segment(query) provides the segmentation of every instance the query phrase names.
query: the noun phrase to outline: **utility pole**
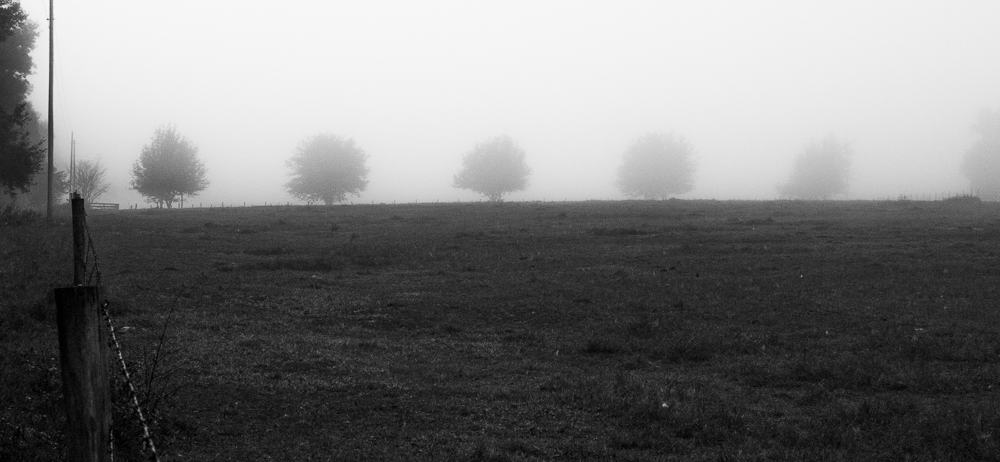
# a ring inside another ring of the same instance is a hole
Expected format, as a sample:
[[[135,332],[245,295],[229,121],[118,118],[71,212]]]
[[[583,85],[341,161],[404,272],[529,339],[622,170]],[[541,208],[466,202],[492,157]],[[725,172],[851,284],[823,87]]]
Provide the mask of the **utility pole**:
[[[76,193],[78,187],[76,179],[75,168],[76,163],[75,144],[75,133],[71,131],[71,139],[70,162],[70,193]]]
[[[49,44],[49,76],[48,109],[48,131],[47,135],[48,163],[47,179],[48,179],[46,216],[48,220],[52,220],[52,211],[54,191],[54,123],[53,116],[54,112],[53,108],[54,44],[54,11],[53,4],[54,0],[50,0],[49,25],[50,25]]]

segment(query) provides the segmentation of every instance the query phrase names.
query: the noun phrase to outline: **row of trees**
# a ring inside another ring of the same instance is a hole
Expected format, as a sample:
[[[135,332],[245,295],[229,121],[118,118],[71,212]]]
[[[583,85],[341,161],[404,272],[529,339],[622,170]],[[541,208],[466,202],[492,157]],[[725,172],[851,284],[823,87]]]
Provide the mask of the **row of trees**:
[[[285,188],[293,196],[311,203],[335,204],[361,194],[368,185],[367,155],[353,140],[330,134],[319,134],[300,143],[287,163],[293,176]],[[617,174],[617,186],[622,193],[632,198],[663,199],[686,193],[693,189],[695,165],[692,157],[693,149],[687,141],[672,134],[651,133],[639,137],[625,150]],[[153,202],[169,208],[180,198],[196,194],[207,187],[205,166],[197,159],[197,148],[170,126],[157,130],[151,143],[143,147],[140,157],[133,166],[132,187]],[[491,201],[500,202],[510,193],[526,189],[531,171],[527,164],[525,150],[510,136],[499,136],[478,144],[463,156],[461,169],[453,176],[453,187],[476,191]],[[848,192],[851,157],[850,145],[835,136],[830,136],[820,141],[807,144],[796,157],[787,183],[776,186],[781,198],[828,199]],[[981,139],[968,153],[963,169],[975,190],[1000,194],[1000,112],[986,111],[982,113],[975,128]]]
[[[31,55],[38,34],[36,23],[30,22],[15,0],[0,0],[0,167],[0,191],[12,198],[45,183],[44,124],[26,99],[31,88],[27,79],[33,69]],[[293,178],[285,186],[291,195],[309,202],[337,203],[364,192],[368,183],[367,154],[351,140],[323,133],[303,141],[288,162]],[[132,166],[131,187],[157,206],[170,208],[207,188],[206,168],[198,158],[198,148],[171,126],[159,128]],[[657,133],[652,133],[638,138],[625,152],[618,172],[617,187],[629,197],[660,199],[686,193],[693,189],[692,147],[683,138]],[[531,171],[527,164],[525,151],[510,136],[501,136],[481,142],[463,156],[461,169],[453,178],[453,187],[475,191],[492,201],[502,201],[507,194],[526,189]],[[846,191],[849,158],[846,145],[833,138],[806,148],[796,161],[791,180],[778,189],[784,197],[826,198]],[[64,171],[54,171],[54,192],[64,196],[70,187],[82,194],[89,203],[107,191],[104,166],[97,162],[84,161],[69,175]],[[1000,165],[999,156],[978,155],[967,162],[967,171],[972,175],[982,172],[990,162]],[[33,205],[44,205],[43,187],[31,191]],[[980,124],[985,135],[990,133],[987,113]],[[988,152],[988,142],[976,149]]]
[[[45,188],[31,188],[45,183],[45,123],[27,100],[31,87],[27,79],[34,67],[31,55],[38,33],[37,24],[30,22],[16,0],[0,0],[0,195],[13,199],[26,192],[32,206],[45,206]],[[303,141],[287,162],[293,176],[285,187],[295,197],[310,202],[336,203],[361,194],[368,185],[367,154],[351,140],[329,134],[321,134]],[[131,171],[131,187],[157,206],[170,208],[207,188],[206,168],[198,158],[198,148],[170,125],[156,130],[150,143],[144,146]],[[682,138],[671,134],[651,133],[638,138],[625,150],[615,183],[622,193],[633,198],[662,199],[686,193],[694,189],[694,167],[691,145]],[[478,144],[463,156],[461,169],[453,177],[453,187],[476,191],[491,201],[502,201],[507,194],[526,189],[531,171],[527,164],[525,151],[510,136],[499,136]],[[784,198],[825,199],[847,193],[851,158],[850,146],[835,136],[805,146],[795,159],[788,182],[777,186],[778,193]],[[973,129],[978,136],[976,144],[966,154],[962,169],[970,183],[970,189],[991,197],[1000,197],[1000,111],[981,111]],[[64,196],[71,188],[80,193],[89,203],[107,191],[106,168],[98,161],[83,161],[71,173],[56,170],[53,174],[53,191]]]
[[[368,184],[367,154],[352,140],[329,134],[319,134],[302,142],[287,163],[293,177],[285,186],[292,196],[310,202],[337,203],[361,194]],[[208,186],[205,166],[198,158],[198,148],[170,125],[157,130],[133,165],[131,187],[158,206],[170,208],[186,196],[196,195]],[[628,197],[648,199],[662,199],[686,193],[693,189],[694,164],[691,145],[682,138],[671,134],[651,133],[636,139],[625,151],[618,171],[617,186]],[[499,136],[478,144],[463,156],[461,169],[453,178],[453,187],[475,191],[491,201],[501,202],[507,194],[526,189],[531,171],[527,164],[525,151],[510,136]],[[850,145],[831,135],[821,141],[807,144],[796,158],[788,182],[776,187],[783,198],[827,199],[847,192],[851,157]],[[974,127],[981,137],[967,154],[963,168],[974,190],[987,194],[1000,194],[1000,111],[985,110]],[[105,167],[98,162],[81,162],[71,181],[88,202],[106,192]],[[67,188],[65,174],[58,175],[63,193]]]
[[[294,155],[287,163],[292,172],[293,179],[286,184],[286,190],[295,197],[311,203],[321,201],[327,204],[342,202],[350,196],[360,195],[366,188],[369,170],[366,166],[367,154],[350,140],[324,133],[309,139],[299,145]],[[637,140],[626,152],[623,164],[619,172],[619,186],[629,197],[662,198],[691,191],[693,184],[693,166],[690,146],[680,138],[658,134],[650,134]],[[499,202],[508,194],[526,189],[531,171],[526,162],[526,153],[512,137],[504,135],[481,142],[463,156],[461,169],[453,177],[453,187],[480,193],[490,201]]]
[[[285,187],[293,196],[311,203],[321,201],[327,204],[341,202],[364,191],[367,185],[367,155],[352,140],[325,134],[308,139],[299,145],[294,155],[287,163],[294,177]],[[617,186],[626,196],[647,199],[662,199],[686,193],[693,189],[695,168],[691,145],[682,138],[671,134],[650,133],[635,140],[625,151],[618,171]],[[478,144],[463,156],[461,169],[453,177],[453,187],[477,192],[491,201],[500,202],[508,194],[526,189],[531,171],[526,162],[526,153],[513,138],[505,135],[496,137]],[[789,183],[778,187],[783,196],[816,199],[822,199],[846,192],[849,163],[848,146],[832,136],[820,143],[810,145],[798,156]]]

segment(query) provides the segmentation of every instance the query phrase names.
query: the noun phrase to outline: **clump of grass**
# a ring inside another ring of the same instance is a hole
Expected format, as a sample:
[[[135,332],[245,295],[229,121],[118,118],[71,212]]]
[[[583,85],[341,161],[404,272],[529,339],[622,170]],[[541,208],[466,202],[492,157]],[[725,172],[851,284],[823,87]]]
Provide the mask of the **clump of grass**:
[[[414,246],[391,242],[373,242],[361,244],[356,244],[352,238],[352,244],[337,248],[334,254],[356,266],[375,268],[386,267],[412,261],[418,252]]]
[[[313,256],[311,257],[283,258],[273,258],[254,262],[244,265],[245,269],[275,271],[279,270],[300,271],[310,271],[327,272],[340,269],[344,266],[340,261],[328,256]]]
[[[768,342],[768,338],[749,335],[736,335],[726,326],[703,326],[696,328],[675,324],[659,316],[648,313],[642,313],[632,318],[593,334],[580,350],[585,354],[621,354],[640,355],[650,360],[663,361],[671,363],[686,363],[703,362],[722,355],[735,354],[756,354],[762,351],[760,347]]]
[[[52,320],[55,312],[52,288],[72,283],[71,268],[65,257],[69,252],[70,234],[65,225],[45,223],[36,213],[4,209],[0,225],[0,352],[0,396],[19,398],[6,402],[0,409],[0,460],[53,460],[65,458],[61,425],[65,421],[58,358],[58,345]]]
[[[27,209],[22,209],[17,207],[13,204],[8,204],[0,208],[0,226],[20,226],[37,222],[42,218],[42,214],[38,211]]]
[[[244,252],[248,255],[257,256],[270,256],[285,255],[294,253],[294,250],[281,246],[273,246],[271,247],[264,247],[248,249]]]
[[[3,295],[0,301],[0,338],[12,329],[20,329],[28,325],[39,326],[49,319],[50,313],[54,313],[52,288],[62,285],[69,285],[72,281],[71,270],[65,259],[65,255],[69,254],[70,236],[67,228],[39,222],[30,224],[25,223],[17,227],[6,227],[0,235],[0,291]]]
[[[725,393],[714,383],[703,383],[696,381],[669,380],[665,382],[652,383],[630,373],[618,373],[612,377],[602,376],[591,376],[578,379],[568,379],[547,389],[551,392],[559,394],[559,400],[565,404],[600,410],[613,418],[626,433],[608,436],[612,446],[683,452],[697,444],[715,446],[743,438],[752,420],[748,399],[741,399],[739,393]]]
[[[810,415],[792,424],[787,423],[779,424],[772,429],[781,452],[842,460],[873,459],[937,460],[998,460],[1000,446],[994,436],[1000,429],[1000,419],[996,399],[976,404],[956,403],[942,403],[930,404],[913,396],[876,396],[859,399],[830,401],[826,406],[810,409]]]
[[[653,231],[639,229],[634,227],[625,228],[621,227],[617,228],[595,227],[591,229],[591,233],[597,236],[622,236],[645,235],[652,234]]]
[[[180,346],[170,330],[172,317],[175,312],[176,304],[170,310],[160,328],[141,336],[118,339],[123,343],[123,353],[133,385],[136,389],[139,405],[154,437],[154,441],[162,451],[174,428],[184,424],[172,413],[179,393],[190,384],[184,368]],[[113,435],[118,456],[126,460],[140,460],[145,457],[142,442],[142,428],[132,407],[131,394],[118,363],[114,362],[110,370],[113,394],[112,398],[114,418]]]

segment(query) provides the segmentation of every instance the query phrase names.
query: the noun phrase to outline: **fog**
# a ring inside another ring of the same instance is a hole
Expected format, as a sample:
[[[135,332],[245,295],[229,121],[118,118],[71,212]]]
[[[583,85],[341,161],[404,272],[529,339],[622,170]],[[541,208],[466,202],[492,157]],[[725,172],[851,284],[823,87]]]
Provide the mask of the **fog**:
[[[525,149],[532,173],[528,190],[510,195],[510,200],[623,199],[613,184],[622,153],[637,136],[656,130],[682,135],[695,149],[695,189],[683,198],[770,199],[778,196],[774,186],[787,180],[795,155],[808,143],[834,133],[850,143],[854,152],[849,198],[858,199],[955,192],[968,186],[958,167],[974,139],[970,128],[980,108],[1000,105],[1000,1],[840,1],[832,2],[656,1],[330,2],[313,0],[217,2],[199,0],[55,1],[55,120],[57,166],[68,164],[71,132],[79,160],[103,160],[112,186],[101,201],[147,205],[129,186],[130,168],[156,128],[169,123],[198,147],[211,185],[189,204],[296,203],[282,187],[290,178],[285,162],[302,139],[324,132],[352,138],[369,154],[370,185],[354,202],[478,201],[476,193],[450,187],[464,153],[491,136],[510,134]],[[48,0],[22,0],[22,6],[39,26],[31,101],[45,118],[48,82]]]

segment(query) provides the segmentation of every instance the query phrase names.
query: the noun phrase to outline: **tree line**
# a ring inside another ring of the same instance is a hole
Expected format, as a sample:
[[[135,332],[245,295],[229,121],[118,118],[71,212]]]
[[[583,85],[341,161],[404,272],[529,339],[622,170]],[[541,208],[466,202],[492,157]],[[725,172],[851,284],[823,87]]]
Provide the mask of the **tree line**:
[[[7,197],[12,204],[21,195],[29,207],[45,207],[46,161],[45,136],[47,125],[27,100],[31,87],[27,79],[34,67],[30,54],[34,47],[38,29],[14,0],[0,0],[0,199]],[[368,186],[367,153],[351,139],[327,133],[310,137],[299,144],[286,162],[292,178],[284,187],[290,195],[310,203],[335,204],[361,194]],[[158,207],[170,208],[205,190],[209,184],[206,167],[198,157],[198,147],[170,125],[156,129],[149,144],[144,145],[132,166],[130,187]],[[615,184],[627,198],[664,199],[688,193],[694,188],[695,165],[692,145],[682,137],[670,133],[654,132],[639,136],[623,150]],[[528,188],[530,172],[526,151],[510,136],[502,135],[479,142],[462,156],[461,169],[453,176],[452,187],[478,192],[490,201],[499,202],[512,193]],[[829,199],[848,193],[852,149],[847,142],[833,135],[804,146],[795,158],[787,182],[776,186],[779,197],[791,199]],[[972,128],[978,139],[965,157],[961,170],[969,180],[970,190],[1000,198],[1000,110],[983,109]],[[81,161],[71,172],[56,170],[53,174],[53,190],[64,197],[72,188],[90,203],[107,192],[106,169],[98,160]]]

